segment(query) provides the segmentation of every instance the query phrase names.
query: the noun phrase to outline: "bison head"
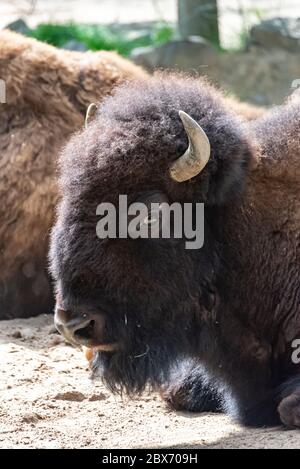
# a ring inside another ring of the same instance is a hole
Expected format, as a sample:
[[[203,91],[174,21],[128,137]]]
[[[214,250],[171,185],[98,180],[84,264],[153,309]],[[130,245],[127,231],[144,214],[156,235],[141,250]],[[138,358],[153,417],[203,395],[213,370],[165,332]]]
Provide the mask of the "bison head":
[[[241,122],[227,110],[222,97],[208,84],[197,79],[167,75],[161,75],[138,82],[123,85],[99,107],[94,120],[84,130],[73,137],[62,153],[60,160],[60,188],[62,197],[52,235],[50,254],[51,271],[56,283],[56,323],[59,330],[73,343],[95,347],[94,370],[100,370],[105,381],[114,390],[124,389],[128,392],[141,391],[147,383],[154,386],[164,381],[175,362],[189,356],[199,355],[201,349],[208,347],[205,331],[208,324],[213,321],[217,303],[216,282],[222,261],[222,232],[226,218],[225,207],[240,195],[251,154],[251,148]],[[201,249],[186,249],[185,239],[172,237],[172,228],[170,238],[142,239],[100,239],[96,233],[98,205],[104,202],[118,206],[119,194],[127,195],[129,203],[141,200],[147,205],[151,201],[183,204],[200,202],[205,204],[205,242]]]

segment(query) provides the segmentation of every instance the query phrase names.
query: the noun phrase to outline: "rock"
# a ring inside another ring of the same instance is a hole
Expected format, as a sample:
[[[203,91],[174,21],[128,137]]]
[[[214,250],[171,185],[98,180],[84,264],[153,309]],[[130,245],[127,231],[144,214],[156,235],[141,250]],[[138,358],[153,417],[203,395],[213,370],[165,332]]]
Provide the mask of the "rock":
[[[18,330],[15,330],[15,331],[11,333],[11,337],[17,339],[18,339],[22,338],[22,334],[20,330],[16,329]]]
[[[74,39],[72,39],[68,41],[61,47],[63,49],[75,51],[84,52],[88,50],[88,48],[82,43]]]
[[[9,29],[9,30],[17,32],[24,35],[28,35],[30,31],[30,29],[26,23],[22,18],[19,19],[7,25],[4,29]]]
[[[55,400],[72,401],[81,402],[86,399],[86,396],[82,393],[78,391],[65,391],[67,392],[62,392],[57,394],[54,398]]]
[[[285,50],[281,48],[275,48],[271,50],[252,46],[247,54],[241,51],[236,53],[226,53],[220,54],[218,66],[209,70],[209,78],[223,88],[232,92],[242,100],[261,106],[270,106],[282,104],[296,88],[292,87],[294,78],[300,77],[300,65],[294,53]]]
[[[106,400],[107,396],[102,392],[97,393],[99,394],[95,394],[95,393],[91,395],[88,399],[90,402]]]
[[[171,69],[185,70],[199,69],[204,71],[210,66],[216,63],[217,53],[215,48],[204,39],[197,36],[192,36],[187,39],[179,40],[179,39],[170,41],[160,46],[139,48],[132,50],[131,58],[135,63],[151,70],[161,67]]]
[[[28,327],[27,329],[26,327],[22,329],[21,334],[22,339],[28,340],[36,338],[36,334],[35,333],[32,329]]]
[[[272,19],[263,21],[257,25],[253,26],[250,32],[250,45],[256,45],[267,49],[282,48],[294,52],[300,52],[300,18],[274,18]]]
[[[32,423],[36,424],[37,423],[44,418],[41,415],[37,413],[32,412],[34,413],[26,413],[21,417],[21,421],[22,423],[26,423],[28,424]]]

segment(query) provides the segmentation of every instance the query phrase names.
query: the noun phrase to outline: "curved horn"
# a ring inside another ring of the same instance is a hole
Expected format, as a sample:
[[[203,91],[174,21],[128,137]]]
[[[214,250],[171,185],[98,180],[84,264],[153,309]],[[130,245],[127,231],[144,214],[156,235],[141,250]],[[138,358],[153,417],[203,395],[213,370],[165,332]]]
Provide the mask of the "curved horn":
[[[172,164],[170,168],[170,174],[173,179],[178,182],[183,182],[192,178],[201,172],[204,168],[209,160],[211,148],[209,140],[206,134],[199,124],[185,112],[179,110],[179,115],[189,140],[189,146],[185,153]]]
[[[85,128],[87,128],[92,118],[93,118],[98,107],[95,103],[91,103],[88,107],[86,114],[85,121]]]

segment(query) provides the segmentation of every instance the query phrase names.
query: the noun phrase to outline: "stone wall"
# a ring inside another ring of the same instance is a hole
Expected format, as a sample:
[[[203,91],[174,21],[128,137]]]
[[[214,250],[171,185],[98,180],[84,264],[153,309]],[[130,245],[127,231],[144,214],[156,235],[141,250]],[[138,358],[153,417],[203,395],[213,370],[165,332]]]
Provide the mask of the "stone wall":
[[[289,95],[293,92],[298,80],[300,81],[300,61],[298,60],[300,52],[300,19],[280,18],[273,19],[264,21],[252,28],[248,39],[246,50],[234,52],[217,51],[214,47],[202,38],[192,37],[182,40],[178,39],[167,43],[159,47],[152,47],[135,50],[132,55],[132,60],[150,70],[161,68],[182,70],[208,76],[215,83],[241,99],[260,105],[270,106],[281,103]]]

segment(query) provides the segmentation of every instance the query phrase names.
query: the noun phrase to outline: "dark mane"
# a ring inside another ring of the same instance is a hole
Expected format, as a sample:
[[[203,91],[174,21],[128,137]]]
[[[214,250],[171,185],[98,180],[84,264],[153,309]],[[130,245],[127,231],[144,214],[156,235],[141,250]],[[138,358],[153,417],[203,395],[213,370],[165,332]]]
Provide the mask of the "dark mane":
[[[278,111],[250,125],[233,113],[221,94],[203,80],[172,74],[159,74],[153,77],[120,86],[113,95],[105,100],[88,128],[71,139],[60,158],[60,187],[62,195],[57,222],[53,230],[50,254],[51,271],[56,282],[58,313],[64,334],[73,334],[72,320],[81,321],[82,314],[91,319],[87,330],[83,325],[78,341],[94,339],[98,348],[93,365],[113,391],[139,392],[147,386],[162,387],[166,381],[173,381],[162,393],[172,407],[194,410],[208,410],[226,400],[225,409],[231,409],[242,422],[249,425],[273,425],[281,421],[297,426],[298,379],[292,379],[299,368],[291,361],[293,340],[300,334],[299,245],[299,190],[278,174],[278,178],[268,177],[266,165],[276,168],[282,148],[286,159],[285,168],[299,157],[299,139],[291,122],[291,116],[296,114],[297,104],[289,103]],[[186,202],[205,203],[205,240],[202,249],[187,250],[183,239],[98,239],[95,228],[97,223],[96,208],[100,202],[110,202],[117,206],[119,194],[126,194],[130,203],[150,193],[163,194],[164,198],[181,206]],[[211,152],[207,163],[196,176],[179,183],[170,176],[170,165],[185,153],[188,146],[187,133],[177,113],[183,111],[201,126],[210,142]],[[187,359],[192,361],[183,377],[173,373],[174,366]],[[105,350],[106,344],[117,344],[117,349]],[[289,125],[285,139],[285,119]]]

